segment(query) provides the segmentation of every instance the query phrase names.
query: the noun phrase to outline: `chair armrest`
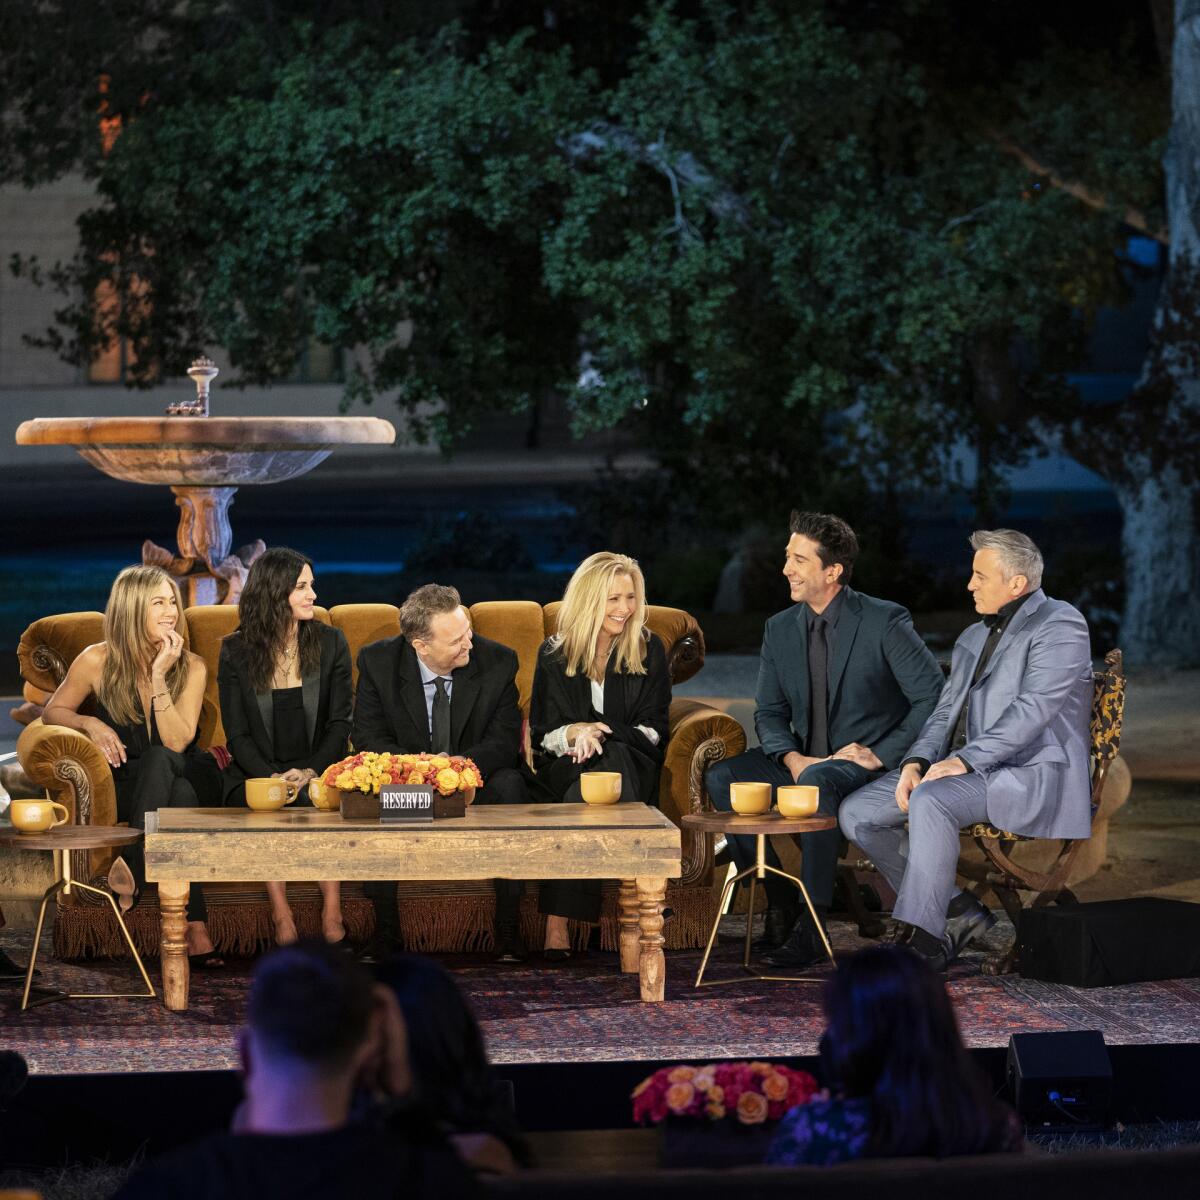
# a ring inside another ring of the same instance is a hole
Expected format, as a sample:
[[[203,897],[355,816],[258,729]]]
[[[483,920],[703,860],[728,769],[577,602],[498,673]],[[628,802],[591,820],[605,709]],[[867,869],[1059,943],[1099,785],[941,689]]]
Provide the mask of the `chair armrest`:
[[[45,724],[40,719],[26,727],[18,738],[17,749],[18,759],[29,778],[39,787],[45,788],[49,798],[65,805],[74,824],[111,826],[117,823],[115,788],[111,771],[99,748],[83,734],[65,727]]]
[[[672,701],[670,709],[670,731],[660,783],[659,801],[661,810],[678,824],[684,814],[703,811],[709,806],[703,783],[705,769],[719,760],[739,754],[745,750],[746,738],[741,725],[727,714],[699,701],[679,698]],[[712,877],[712,839],[699,831],[685,830],[682,835],[682,884],[705,882]]]

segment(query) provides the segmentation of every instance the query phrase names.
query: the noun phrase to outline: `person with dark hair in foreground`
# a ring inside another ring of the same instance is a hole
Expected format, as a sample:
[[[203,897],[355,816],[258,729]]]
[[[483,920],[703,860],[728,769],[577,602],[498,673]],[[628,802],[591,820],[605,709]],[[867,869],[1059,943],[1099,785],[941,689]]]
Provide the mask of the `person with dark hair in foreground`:
[[[450,973],[430,959],[413,955],[398,955],[377,969],[377,979],[395,994],[407,1033],[412,1087],[404,1101],[448,1136],[466,1165],[480,1174],[505,1174],[530,1163],[529,1150],[517,1128],[510,1101],[504,1095],[485,1051],[482,1034],[467,1000]]]
[[[765,1161],[774,1165],[833,1165],[854,1159],[912,1156],[946,1157],[1022,1150],[1022,1131],[1015,1113],[994,1097],[963,1046],[951,1003],[941,979],[928,964],[906,947],[885,944],[864,950],[842,963],[828,979],[823,996],[827,1027],[820,1047],[830,1095],[794,1109],[783,1118]]]
[[[397,1005],[388,990],[374,983],[364,967],[334,948],[317,941],[303,941],[271,952],[256,967],[248,1001],[247,1023],[238,1040],[246,1095],[230,1133],[215,1135],[151,1163],[134,1173],[117,1195],[118,1200],[171,1196],[173,1200],[257,1200],[275,1196],[296,1200],[349,1196],[359,1200],[396,1197],[442,1200],[476,1194],[476,1185],[449,1144],[432,1127],[369,1116],[352,1120],[356,1107],[379,1113],[369,1097],[402,1094],[408,1090],[407,1043]]]

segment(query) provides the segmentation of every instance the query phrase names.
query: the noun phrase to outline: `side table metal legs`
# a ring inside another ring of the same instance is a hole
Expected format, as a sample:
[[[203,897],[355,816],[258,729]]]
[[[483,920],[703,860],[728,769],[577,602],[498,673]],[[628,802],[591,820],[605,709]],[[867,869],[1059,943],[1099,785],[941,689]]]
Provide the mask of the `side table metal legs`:
[[[742,965],[743,971],[753,977],[761,980],[809,983],[821,983],[824,979],[805,976],[792,976],[762,973],[750,966],[753,917],[758,881],[765,879],[768,872],[791,882],[798,890],[803,898],[811,919],[820,936],[830,963],[836,967],[836,962],[827,936],[818,918],[806,888],[799,878],[765,862],[766,834],[756,834],[756,863],[726,880],[694,986],[698,988],[741,982],[745,979],[740,976],[705,981],[704,976],[717,935],[720,921],[735,888],[742,879],[751,877]]]
[[[24,1011],[31,1007],[67,998],[154,998],[156,993],[117,904],[112,895],[102,889],[72,879],[70,873],[70,853],[56,850],[54,856],[59,878],[46,890],[41,901],[20,1009]],[[36,1000],[31,1004],[29,998],[47,906],[62,891],[70,892],[71,888],[78,888],[103,897],[108,902],[146,987],[146,991],[129,993],[58,993]]]

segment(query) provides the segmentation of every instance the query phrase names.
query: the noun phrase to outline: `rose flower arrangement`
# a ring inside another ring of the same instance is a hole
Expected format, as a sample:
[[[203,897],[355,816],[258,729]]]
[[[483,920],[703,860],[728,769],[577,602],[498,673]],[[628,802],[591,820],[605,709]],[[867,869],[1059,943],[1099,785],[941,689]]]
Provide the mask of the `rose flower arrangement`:
[[[699,1067],[684,1065],[661,1068],[638,1085],[632,1093],[634,1119],[640,1123],[660,1123],[669,1118],[690,1118],[717,1121],[730,1117],[743,1125],[755,1125],[782,1117],[790,1109],[808,1102],[818,1090],[815,1078],[807,1072],[757,1061],[709,1064]]]
[[[326,785],[345,791],[356,791],[378,795],[382,786],[392,784],[432,787],[444,797],[461,790],[475,790],[483,785],[482,775],[472,760],[463,756],[427,753],[403,754],[360,752],[328,767],[320,777]]]

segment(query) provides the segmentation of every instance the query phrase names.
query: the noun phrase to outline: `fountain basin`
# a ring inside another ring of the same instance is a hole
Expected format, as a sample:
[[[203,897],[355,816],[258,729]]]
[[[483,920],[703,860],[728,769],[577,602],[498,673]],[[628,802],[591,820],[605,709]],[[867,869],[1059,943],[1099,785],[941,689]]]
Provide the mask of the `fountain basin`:
[[[24,422],[17,428],[16,443],[23,445],[70,445],[106,475],[131,482],[179,487],[228,487],[275,483],[302,475],[327,457],[339,444],[393,444],[396,431],[389,421],[373,417],[166,417],[40,418]]]

